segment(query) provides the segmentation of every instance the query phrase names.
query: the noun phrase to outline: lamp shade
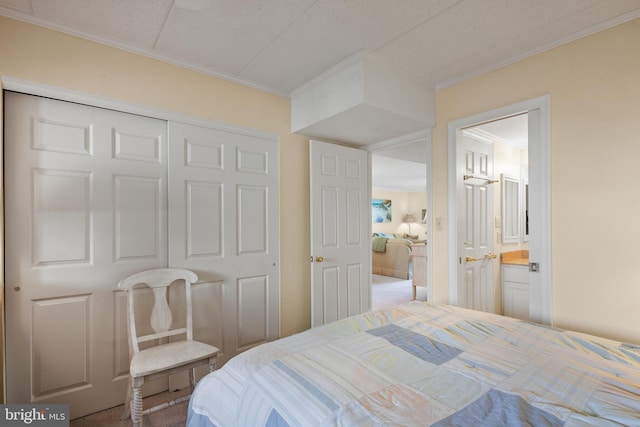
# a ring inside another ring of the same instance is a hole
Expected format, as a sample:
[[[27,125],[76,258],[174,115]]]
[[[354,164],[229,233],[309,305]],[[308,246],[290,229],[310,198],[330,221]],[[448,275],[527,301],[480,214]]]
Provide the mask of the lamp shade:
[[[416,222],[414,215],[410,213],[404,215],[403,220],[404,223],[412,223]]]

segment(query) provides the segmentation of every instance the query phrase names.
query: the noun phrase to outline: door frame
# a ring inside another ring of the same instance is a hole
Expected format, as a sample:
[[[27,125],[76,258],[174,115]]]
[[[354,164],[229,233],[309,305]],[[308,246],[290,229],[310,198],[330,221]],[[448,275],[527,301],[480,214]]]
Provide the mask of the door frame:
[[[432,158],[432,128],[423,130],[399,137],[368,145],[364,147],[369,153],[369,163],[371,166],[371,155],[383,150],[424,141],[426,153],[426,163],[425,167],[426,173],[426,208],[425,229],[427,236],[427,243],[426,247],[427,253],[427,284],[426,291],[427,301],[433,302],[433,240],[432,217],[433,213]],[[371,175],[369,178],[369,196],[371,199],[372,189]],[[367,214],[370,218],[371,213],[367,210]]]
[[[535,134],[539,143],[529,144],[529,183],[538,181],[538,194],[530,193],[530,198],[536,201],[539,208],[537,225],[538,243],[539,259],[533,260],[539,263],[540,269],[536,276],[536,284],[530,285],[530,309],[531,319],[538,322],[551,325],[553,321],[552,290],[551,225],[550,148],[550,96],[546,95],[448,122],[448,224],[457,224],[456,175],[456,159],[457,137],[460,129],[525,112],[529,113],[529,134]],[[457,227],[449,226],[448,234],[449,304],[456,305],[458,300],[457,247]],[[535,189],[530,186],[530,191]]]

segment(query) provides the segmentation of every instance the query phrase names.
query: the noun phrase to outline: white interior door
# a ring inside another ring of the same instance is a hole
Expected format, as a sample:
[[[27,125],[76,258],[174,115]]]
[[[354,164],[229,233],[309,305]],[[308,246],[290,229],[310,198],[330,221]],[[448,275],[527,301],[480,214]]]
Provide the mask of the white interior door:
[[[129,364],[125,311],[126,299],[115,287],[122,277],[139,270],[167,266],[166,191],[166,121],[27,95],[5,92],[5,200],[6,392],[7,403],[70,403],[72,418],[120,404],[124,400]]]
[[[530,271],[528,276],[530,289],[530,320],[546,324],[553,324],[552,283],[552,258],[551,254],[552,238],[551,230],[550,139],[550,96],[542,96],[450,122],[448,126],[448,164],[449,168],[448,185],[448,216],[450,223],[457,223],[461,208],[457,197],[458,189],[457,158],[461,129],[483,123],[523,113],[528,113],[528,147],[529,169],[528,173],[529,195],[529,261],[537,267],[536,271]],[[456,227],[449,237],[449,277],[456,278],[461,274],[459,248],[462,241],[459,237],[460,230]],[[449,301],[457,305],[460,298],[458,286],[450,286]]]
[[[458,208],[457,234],[458,238],[458,298],[457,305],[468,308],[490,312],[495,312],[494,272],[493,235],[493,184],[493,145],[464,136],[460,133],[457,156]]]
[[[362,150],[316,141],[310,141],[311,228],[312,326],[317,326],[369,310],[371,305],[370,284],[371,269],[370,240],[371,219],[370,210],[368,153]]]
[[[199,282],[191,287],[194,295],[194,313],[200,313],[200,318],[194,319],[194,333],[196,338],[221,348],[219,365],[247,348],[279,338],[279,244],[278,143],[275,135],[237,129],[222,129],[169,122],[170,141],[169,228],[170,241],[169,262],[171,266],[191,269],[199,275]]]

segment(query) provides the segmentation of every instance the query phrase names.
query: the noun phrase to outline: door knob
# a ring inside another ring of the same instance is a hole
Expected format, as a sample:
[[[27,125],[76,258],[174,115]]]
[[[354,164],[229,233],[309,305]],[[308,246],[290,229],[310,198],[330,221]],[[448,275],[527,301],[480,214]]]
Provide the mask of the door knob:
[[[319,263],[324,262],[324,257],[322,256],[316,256],[315,261]]]

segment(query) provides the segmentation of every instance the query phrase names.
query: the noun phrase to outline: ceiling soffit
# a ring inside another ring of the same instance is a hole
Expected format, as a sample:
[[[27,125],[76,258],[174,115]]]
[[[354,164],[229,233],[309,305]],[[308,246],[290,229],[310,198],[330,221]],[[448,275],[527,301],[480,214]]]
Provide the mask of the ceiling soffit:
[[[293,91],[291,97],[291,120],[292,132],[318,139],[337,141],[352,145],[363,146],[395,138],[429,128],[435,125],[435,113],[434,88],[425,81],[421,80],[365,51],[360,51]]]

